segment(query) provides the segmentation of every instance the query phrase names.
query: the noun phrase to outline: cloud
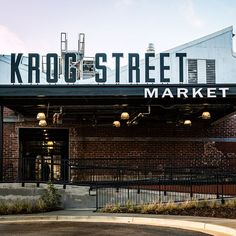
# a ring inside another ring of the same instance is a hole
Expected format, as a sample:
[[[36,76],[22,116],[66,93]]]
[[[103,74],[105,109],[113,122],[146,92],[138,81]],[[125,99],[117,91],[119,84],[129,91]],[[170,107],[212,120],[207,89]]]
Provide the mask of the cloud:
[[[193,0],[185,0],[184,3],[184,5],[182,5],[181,11],[183,14],[183,16],[187,22],[187,23],[196,28],[200,28],[204,26],[204,22],[197,14],[194,5]]]
[[[8,54],[12,52],[26,52],[26,47],[22,40],[20,39],[18,35],[11,31],[10,29],[3,25],[0,25],[0,54]]]

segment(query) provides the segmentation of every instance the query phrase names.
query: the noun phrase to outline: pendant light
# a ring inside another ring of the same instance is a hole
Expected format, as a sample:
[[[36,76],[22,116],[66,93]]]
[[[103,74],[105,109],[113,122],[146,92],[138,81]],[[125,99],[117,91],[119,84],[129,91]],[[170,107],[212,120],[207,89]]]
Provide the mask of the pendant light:
[[[39,122],[39,126],[43,127],[47,126],[47,124],[46,120],[40,120]]]
[[[37,115],[37,120],[45,120],[46,118],[45,113],[41,112],[40,111]]]
[[[113,124],[114,127],[119,128],[120,126],[120,121],[114,121]]]
[[[201,117],[203,118],[201,119],[211,119],[211,115],[210,112],[206,111],[203,112]]]
[[[184,120],[184,125],[189,126],[193,125],[192,124],[191,120]]]
[[[121,116],[121,120],[128,120],[129,118],[129,113],[127,112],[122,112]]]

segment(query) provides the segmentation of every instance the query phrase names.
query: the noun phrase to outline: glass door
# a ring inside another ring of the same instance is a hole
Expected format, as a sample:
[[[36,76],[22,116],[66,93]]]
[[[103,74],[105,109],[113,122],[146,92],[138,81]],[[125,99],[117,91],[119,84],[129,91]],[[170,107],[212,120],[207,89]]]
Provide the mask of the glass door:
[[[66,167],[66,163],[68,158],[68,130],[63,130],[64,132],[67,131],[67,135],[63,136],[61,130],[54,129],[53,132],[49,129],[45,131],[40,129],[21,129],[20,133],[21,151],[20,149],[21,156],[21,160],[20,171],[22,180],[27,181],[46,182],[50,181],[54,182],[58,182],[67,180],[68,171]],[[37,135],[40,131],[43,135]],[[37,132],[37,134],[34,133]]]

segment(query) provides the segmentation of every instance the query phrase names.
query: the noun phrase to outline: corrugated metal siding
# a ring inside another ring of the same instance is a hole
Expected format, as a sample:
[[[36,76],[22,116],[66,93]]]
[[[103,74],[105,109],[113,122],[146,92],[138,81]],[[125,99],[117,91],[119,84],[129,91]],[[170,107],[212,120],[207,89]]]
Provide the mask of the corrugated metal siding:
[[[197,61],[197,66],[198,80],[198,84],[205,84],[206,82],[206,60],[200,59],[198,60]]]
[[[215,60],[206,60],[206,80],[207,84],[215,84],[216,82],[215,64]]]

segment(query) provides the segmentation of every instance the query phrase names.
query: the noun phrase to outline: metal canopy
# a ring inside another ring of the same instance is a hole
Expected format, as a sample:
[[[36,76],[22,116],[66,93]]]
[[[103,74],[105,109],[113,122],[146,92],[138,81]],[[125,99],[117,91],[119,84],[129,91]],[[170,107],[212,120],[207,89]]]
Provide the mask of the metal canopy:
[[[127,96],[131,97],[133,96],[144,97],[144,88],[158,88],[161,94],[167,87],[173,90],[173,95],[176,95],[176,88],[187,88],[191,90],[193,88],[204,88],[202,89],[211,88],[218,88],[227,87],[231,89],[227,92],[227,96],[236,96],[236,84],[145,84],[111,85],[106,84],[88,85],[70,85],[72,84],[64,85],[56,85],[50,84],[52,85],[0,85],[0,97],[18,97],[22,96],[29,97],[43,97],[45,96],[50,97],[54,97],[58,96],[63,97],[79,97],[86,96],[87,98],[91,97],[108,96]]]
[[[192,98],[182,99],[172,98],[144,98],[144,87],[153,88],[159,87],[160,91],[167,87],[174,89],[177,87],[187,87],[183,85],[127,85],[106,85],[54,86],[0,86],[0,97],[1,105],[6,106],[22,115],[27,119],[35,119],[37,112],[43,112],[48,113],[48,117],[52,117],[54,113],[59,112],[61,106],[63,111],[63,121],[70,121],[74,120],[82,124],[88,125],[92,124],[109,125],[115,120],[120,118],[121,111],[128,111],[132,119],[140,113],[146,113],[149,105],[151,106],[151,114],[140,119],[139,124],[143,124],[150,123],[154,124],[158,122],[171,123],[179,124],[185,119],[190,119],[197,123],[209,124],[235,111],[236,109],[236,85],[217,85],[212,86],[202,85],[188,85],[187,88],[196,87],[213,87],[211,88],[228,87],[230,88],[226,98],[219,97],[213,98]],[[212,115],[212,119],[208,121],[201,119],[201,113],[207,109]]]

